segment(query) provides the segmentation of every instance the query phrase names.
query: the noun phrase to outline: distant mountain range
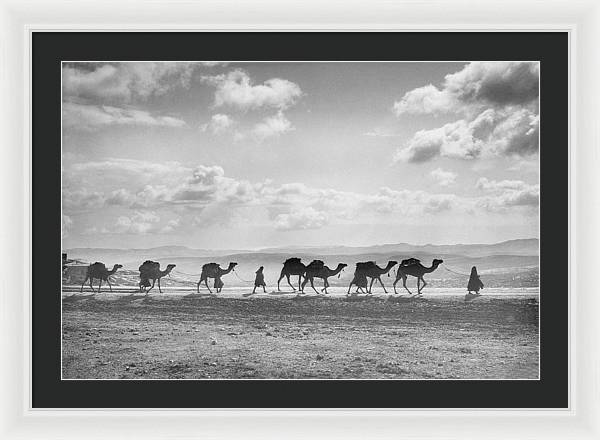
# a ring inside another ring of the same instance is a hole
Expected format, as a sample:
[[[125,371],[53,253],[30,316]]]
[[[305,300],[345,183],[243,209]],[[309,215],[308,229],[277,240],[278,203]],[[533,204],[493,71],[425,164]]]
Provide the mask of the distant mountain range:
[[[188,257],[204,258],[209,257],[220,257],[247,254],[278,254],[324,256],[332,256],[376,254],[384,255],[399,254],[410,256],[414,254],[441,255],[459,255],[467,257],[482,257],[495,255],[516,256],[539,256],[539,239],[516,239],[493,244],[415,245],[406,243],[388,244],[358,247],[342,246],[321,246],[268,248],[257,250],[244,250],[240,249],[222,250],[195,249],[184,246],[166,246],[144,249],[75,248],[65,249],[69,257],[91,261],[99,260],[142,261],[146,259],[155,259],[179,257],[183,258]]]

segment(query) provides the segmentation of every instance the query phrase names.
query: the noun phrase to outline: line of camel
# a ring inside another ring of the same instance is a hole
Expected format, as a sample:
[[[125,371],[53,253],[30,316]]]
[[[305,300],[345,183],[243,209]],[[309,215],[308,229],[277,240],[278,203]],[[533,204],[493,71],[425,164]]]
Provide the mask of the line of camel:
[[[380,267],[373,261],[356,263],[354,276],[348,288],[348,296],[353,285],[356,286],[356,293],[372,294],[372,287],[375,281],[379,282],[385,293],[388,293],[382,281],[381,276],[387,274],[397,265],[396,276],[393,286],[395,295],[397,294],[396,285],[401,280],[405,289],[412,295],[406,284],[408,276],[417,277],[417,294],[420,295],[427,284],[423,278],[425,274],[433,272],[444,261],[440,259],[433,259],[431,266],[426,268],[417,258],[409,258],[399,262],[390,260],[384,268]],[[331,269],[320,260],[314,260],[306,266],[299,258],[289,258],[284,262],[277,284],[279,292],[281,279],[285,278],[295,293],[296,289],[290,282],[290,276],[298,276],[298,292],[303,293],[308,282],[312,289],[319,294],[314,285],[314,278],[323,279],[324,286],[320,291],[326,294],[329,286],[328,278],[336,276],[348,265],[340,262],[335,269]],[[160,270],[160,263],[148,260],[139,267],[140,275],[139,287],[141,292],[149,293],[154,287],[157,281],[159,290],[162,294],[160,279],[166,276],[177,266],[169,263],[165,270]],[[200,286],[203,282],[207,289],[212,293],[208,283],[208,279],[214,279],[214,287],[217,293],[221,292],[224,284],[221,278],[235,269],[237,263],[231,261],[226,269],[222,268],[216,263],[208,263],[203,265],[199,280],[197,284],[197,292],[200,293]],[[116,263],[110,271],[101,261],[88,265],[86,277],[82,284],[80,292],[83,292],[83,288],[88,279],[91,290],[95,292],[92,282],[95,278],[99,280],[98,293],[103,281],[107,282],[112,293],[112,287],[109,277],[123,266]]]

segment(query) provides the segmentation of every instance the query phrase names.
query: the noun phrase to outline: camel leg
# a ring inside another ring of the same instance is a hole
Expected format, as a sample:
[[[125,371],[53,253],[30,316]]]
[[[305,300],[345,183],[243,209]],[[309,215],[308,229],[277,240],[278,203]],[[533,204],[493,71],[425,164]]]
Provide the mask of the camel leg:
[[[420,288],[419,294],[421,294],[421,292],[427,284],[424,279],[425,278],[420,277],[422,278],[420,278],[422,282],[421,290]]]
[[[298,282],[299,288],[300,290],[301,281],[302,277],[300,274],[299,277]]]
[[[380,277],[377,278],[383,289],[386,294],[388,293]]]
[[[262,285],[263,289],[263,292],[266,293],[266,288],[265,284]]]
[[[211,294],[212,294],[212,292],[209,286],[207,280],[209,279],[207,278],[203,281],[205,281],[205,285]]]
[[[319,294],[319,292],[315,289],[314,285],[314,281],[313,283],[314,279],[312,277],[310,280],[311,286],[316,293]]]
[[[402,277],[403,281],[403,285],[405,289],[409,292],[410,295],[412,295],[412,293],[408,288],[406,284],[407,278],[408,277]]]
[[[368,294],[372,294],[372,285],[374,284],[375,278],[371,278],[371,281],[369,287],[367,291]]]
[[[156,281],[156,279],[153,279],[153,282],[151,288],[146,291],[146,295],[154,288]]]
[[[281,278],[282,280],[284,276],[285,276],[283,272],[280,274],[280,278],[279,278],[277,283],[278,289],[278,291],[282,291],[280,289],[280,284]]]
[[[308,282],[308,278],[305,278],[305,279],[302,284],[301,287],[300,291],[301,290],[303,293],[304,291],[304,289],[306,285]]]
[[[325,278],[324,281],[324,286],[322,290],[323,292],[324,290],[325,294],[328,294],[327,289],[328,286],[329,288],[329,284],[327,278]]]
[[[101,289],[102,281],[101,277],[99,281],[98,293],[100,293]]]
[[[85,283],[88,279],[87,275],[85,279],[83,282],[81,287],[80,292],[81,293],[83,292],[83,288]]]
[[[159,293],[162,293],[161,288],[161,280],[159,277],[158,282]]]
[[[107,279],[107,282],[109,286],[110,290],[111,294],[112,292],[112,286],[109,279]]]
[[[421,294],[420,282],[421,280],[419,276],[417,279],[417,291],[418,293],[416,294]]]
[[[94,292],[96,291],[94,290],[92,282],[93,282],[93,278],[90,278],[89,281],[91,282],[89,282],[91,290]]]
[[[351,282],[348,288],[347,295],[351,294],[350,293],[351,288],[352,286],[352,282]]]
[[[290,280],[290,276],[286,274],[285,276],[289,286],[293,289],[294,293],[296,291],[295,287],[291,284]]]
[[[394,294],[397,294],[396,285],[398,282],[400,278],[396,278],[393,284],[394,292]]]

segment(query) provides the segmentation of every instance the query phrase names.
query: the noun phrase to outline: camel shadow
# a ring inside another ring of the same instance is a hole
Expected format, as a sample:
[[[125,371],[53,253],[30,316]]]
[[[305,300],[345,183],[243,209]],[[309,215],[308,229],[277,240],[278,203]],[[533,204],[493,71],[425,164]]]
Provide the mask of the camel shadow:
[[[317,299],[325,299],[325,295],[320,295],[315,294],[311,295],[307,294],[299,294],[291,298],[294,301],[307,301]]]
[[[62,301],[66,303],[72,303],[84,300],[93,299],[95,299],[96,293],[88,294],[79,293],[75,293],[68,296],[62,297]]]
[[[423,299],[421,295],[409,295],[393,296],[391,295],[385,300],[391,303],[408,303],[416,301],[421,300]]]
[[[218,296],[217,294],[205,293],[195,293],[197,294],[192,293],[187,295],[182,296],[183,299],[194,299],[213,298],[217,298]]]
[[[268,292],[268,295],[274,296],[278,296],[291,295],[295,293],[296,292],[291,292],[283,291],[285,292],[275,291],[270,291],[272,292]]]
[[[347,295],[342,299],[343,301],[350,302],[355,302],[370,301],[373,297],[372,295],[366,294],[362,294],[352,293],[354,294]]]

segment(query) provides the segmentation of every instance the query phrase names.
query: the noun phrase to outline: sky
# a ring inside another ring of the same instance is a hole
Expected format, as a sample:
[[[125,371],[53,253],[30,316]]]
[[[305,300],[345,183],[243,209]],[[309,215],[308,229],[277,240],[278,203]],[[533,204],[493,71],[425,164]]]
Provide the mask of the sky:
[[[360,246],[404,242],[416,244],[490,243],[517,238],[539,238],[539,64],[535,62],[385,63],[263,63],[181,62],[89,63],[69,62],[62,65],[62,236],[64,248],[83,247],[136,248],[176,245],[207,249],[259,249],[264,247],[334,245]]]

